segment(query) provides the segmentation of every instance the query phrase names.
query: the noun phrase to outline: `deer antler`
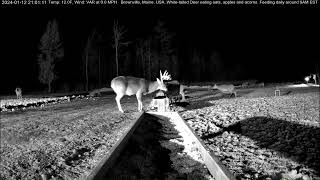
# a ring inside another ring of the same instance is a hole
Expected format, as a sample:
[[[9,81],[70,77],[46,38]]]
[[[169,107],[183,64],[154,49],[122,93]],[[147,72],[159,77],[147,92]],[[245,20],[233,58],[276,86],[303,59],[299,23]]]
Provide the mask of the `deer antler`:
[[[160,76],[162,83],[164,79],[165,80],[171,80],[171,76],[167,71],[167,70],[162,74],[160,69]]]
[[[165,80],[171,80],[171,76],[166,70],[163,75],[163,77],[165,77],[164,81]]]

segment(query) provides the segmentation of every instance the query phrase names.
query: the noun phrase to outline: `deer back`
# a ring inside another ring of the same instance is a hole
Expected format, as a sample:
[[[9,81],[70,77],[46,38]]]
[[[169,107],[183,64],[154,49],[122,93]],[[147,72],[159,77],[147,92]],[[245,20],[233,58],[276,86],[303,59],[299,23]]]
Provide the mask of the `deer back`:
[[[230,84],[226,84],[228,85],[215,85],[214,87],[219,90],[223,92],[233,92],[234,90],[234,85]]]
[[[118,76],[111,81],[111,87],[115,92],[116,94],[129,95],[129,96],[132,95],[139,93],[144,93],[146,92],[148,87],[148,81],[142,78],[138,78],[129,76]]]

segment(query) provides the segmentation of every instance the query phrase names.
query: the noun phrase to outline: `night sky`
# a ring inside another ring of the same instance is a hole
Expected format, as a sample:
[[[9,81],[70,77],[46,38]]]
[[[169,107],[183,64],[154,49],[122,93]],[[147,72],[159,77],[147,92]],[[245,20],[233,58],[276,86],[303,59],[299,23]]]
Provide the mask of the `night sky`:
[[[16,6],[2,8],[1,39],[2,48],[1,59],[1,94],[11,94],[16,85],[24,86],[28,89],[36,91],[44,87],[38,81],[38,70],[37,59],[39,42],[49,20],[57,19],[65,51],[64,60],[59,63],[60,78],[78,81],[80,76],[77,70],[82,67],[81,62],[81,54],[89,33],[95,28],[102,33],[106,43],[105,51],[113,52],[111,45],[112,26],[114,19],[118,19],[120,24],[124,25],[128,31],[127,38],[132,41],[139,37],[151,32],[159,20],[163,21],[168,29],[176,34],[176,45],[180,50],[180,54],[188,54],[186,46],[192,45],[205,52],[213,49],[218,52],[227,67],[238,63],[246,71],[241,77],[245,79],[255,79],[263,81],[277,82],[290,81],[301,81],[304,76],[315,73],[317,64],[319,67],[319,22],[317,6],[296,6],[276,7],[254,6],[250,7],[234,6],[207,7],[199,6],[188,7],[184,6],[144,6],[128,7],[120,6],[106,7],[90,6],[47,7],[43,6],[37,7],[21,7]],[[183,69],[188,72],[188,67]],[[177,58],[183,59],[183,55]]]

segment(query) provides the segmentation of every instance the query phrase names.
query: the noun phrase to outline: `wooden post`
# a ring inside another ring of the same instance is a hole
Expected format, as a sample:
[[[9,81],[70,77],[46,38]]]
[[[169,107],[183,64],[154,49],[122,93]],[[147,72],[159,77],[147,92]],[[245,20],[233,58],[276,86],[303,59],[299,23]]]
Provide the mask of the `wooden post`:
[[[276,87],[275,94],[276,97],[278,93],[278,96],[280,96],[280,91],[279,87]]]
[[[169,100],[166,96],[166,98],[154,99],[155,101],[155,106],[157,107],[157,111],[160,112],[168,112],[170,111],[169,104]]]

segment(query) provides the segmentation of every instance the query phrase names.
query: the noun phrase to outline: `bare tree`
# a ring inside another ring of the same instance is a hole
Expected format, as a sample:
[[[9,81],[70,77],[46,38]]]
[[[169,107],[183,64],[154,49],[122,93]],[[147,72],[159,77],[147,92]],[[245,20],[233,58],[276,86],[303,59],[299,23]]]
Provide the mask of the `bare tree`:
[[[92,48],[94,39],[96,32],[95,28],[88,37],[84,51],[85,63],[85,71],[86,81],[85,88],[87,92],[89,88],[89,84],[88,69],[89,53]]]
[[[101,49],[105,48],[104,42],[103,38],[101,34],[99,34],[98,36],[97,34],[96,43],[98,50],[97,55],[98,53],[98,84],[100,88],[102,83],[100,82],[102,81],[101,74],[102,73],[101,69],[102,63],[101,61],[102,53]]]
[[[193,50],[192,55],[190,61],[191,59],[190,64],[192,68],[190,70],[191,74],[193,78],[193,80],[197,80],[197,81],[201,80],[201,76],[202,76],[205,65],[204,67],[204,58],[199,51],[200,50],[194,49]]]
[[[124,45],[128,45],[130,43],[128,42],[123,42],[124,38],[124,34],[127,32],[124,27],[125,26],[120,26],[117,21],[114,22],[113,31],[113,40],[114,38],[113,46],[115,49],[115,54],[116,68],[117,76],[119,76],[119,60],[118,62],[119,53],[121,49]]]
[[[207,68],[208,68],[209,75],[215,78],[215,80],[219,80],[223,79],[222,75],[223,73],[223,62],[222,62],[220,54],[216,51],[212,51],[210,54],[209,61]]]
[[[144,43],[142,39],[138,39],[138,41],[136,43],[136,55],[138,67],[138,72],[140,72],[139,76],[140,75],[145,78],[145,65],[144,50],[144,46],[143,48]]]
[[[319,68],[319,64],[316,64],[316,73],[314,79],[315,80],[315,84],[317,84],[317,78],[318,80],[318,81],[320,81],[320,77]],[[319,84],[320,84],[319,82],[318,82]]]
[[[158,52],[158,65],[160,69],[164,68],[165,66],[165,69],[170,68],[171,64],[172,65],[176,63],[169,62],[174,60],[172,58],[175,50],[176,49],[172,48],[172,42],[175,35],[174,33],[167,31],[169,30],[165,27],[165,23],[161,21],[158,21],[158,22],[154,29],[155,35],[155,41],[156,46],[155,48]]]
[[[40,40],[39,50],[42,52],[38,55],[39,73],[39,77],[40,82],[48,85],[48,91],[50,94],[51,90],[51,84],[56,78],[57,80],[57,76],[54,70],[56,62],[64,56],[64,49],[63,49],[58,28],[58,24],[56,20],[53,20],[48,22],[46,31],[42,36]]]
[[[148,60],[148,77],[150,81],[151,78],[151,55],[152,57],[151,49],[151,38],[148,38],[145,42],[145,54]]]
[[[137,46],[136,51],[138,57],[136,58],[141,59],[142,72],[144,78],[151,79],[152,60],[151,45],[151,38],[149,38],[145,40],[140,39],[138,42]]]

